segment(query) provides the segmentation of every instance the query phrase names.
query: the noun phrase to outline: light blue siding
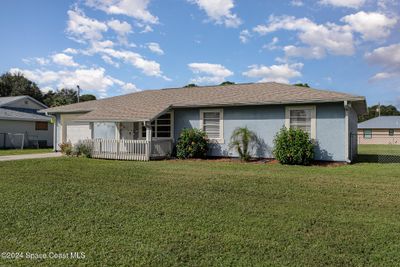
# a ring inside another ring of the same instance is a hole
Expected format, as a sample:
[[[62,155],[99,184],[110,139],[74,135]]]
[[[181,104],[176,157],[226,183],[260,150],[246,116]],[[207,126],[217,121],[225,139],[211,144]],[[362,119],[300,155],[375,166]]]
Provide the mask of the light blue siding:
[[[268,106],[255,106],[227,107],[223,108],[224,116],[224,143],[211,145],[209,154],[212,156],[238,156],[235,152],[229,149],[229,143],[232,132],[237,127],[242,127],[246,126],[257,134],[259,141],[253,149],[253,156],[269,158],[273,157],[272,151],[273,147],[273,140],[276,134],[285,124],[285,105],[270,105]],[[319,160],[340,161],[345,161],[345,132],[344,110],[343,103],[316,104],[317,127],[316,134],[318,143],[315,152],[315,159]],[[200,108],[194,108],[192,109],[175,109],[174,114],[174,132],[176,141],[183,128],[198,128],[200,124]]]
[[[316,133],[317,145],[315,151],[315,159],[319,160],[338,161],[345,161],[345,112],[343,103],[333,103],[331,104],[324,104],[316,105],[316,115],[317,119],[316,126]]]

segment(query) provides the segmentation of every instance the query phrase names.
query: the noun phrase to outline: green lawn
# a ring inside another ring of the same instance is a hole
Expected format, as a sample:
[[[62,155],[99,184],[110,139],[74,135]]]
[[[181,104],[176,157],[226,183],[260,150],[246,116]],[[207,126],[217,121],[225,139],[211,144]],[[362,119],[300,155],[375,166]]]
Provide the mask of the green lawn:
[[[399,155],[400,157],[400,144],[396,145],[359,145],[358,148],[358,152],[359,154],[368,155]]]
[[[282,166],[278,164],[251,164],[211,161],[168,161],[134,162],[111,161],[64,157],[48,159],[0,162],[0,252],[58,253],[85,252],[85,259],[7,260],[0,258],[0,266],[11,266],[40,264],[46,266],[248,266],[254,265],[263,266],[399,266],[400,259],[400,164],[359,164],[336,167],[319,167]]]
[[[0,149],[0,156],[19,155],[26,154],[30,154],[47,153],[51,152],[54,150],[51,148],[46,148],[42,149],[43,148],[39,149]]]

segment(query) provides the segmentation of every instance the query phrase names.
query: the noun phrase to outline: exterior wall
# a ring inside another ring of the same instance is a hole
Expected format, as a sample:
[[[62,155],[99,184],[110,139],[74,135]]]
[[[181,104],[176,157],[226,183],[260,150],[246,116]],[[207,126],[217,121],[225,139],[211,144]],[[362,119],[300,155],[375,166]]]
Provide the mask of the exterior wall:
[[[39,140],[46,140],[48,146],[53,146],[53,125],[49,122],[48,130],[38,131],[35,129],[35,122],[29,121],[22,121],[0,120],[0,133],[11,133],[14,134],[19,133],[23,133],[25,141],[24,144],[25,147],[29,146],[29,139],[37,138]],[[7,136],[5,146],[7,148],[13,147],[12,141]],[[4,146],[4,135],[0,134],[0,148]],[[19,137],[15,137],[15,142],[18,143],[22,141],[22,137],[18,140]]]
[[[358,132],[357,139],[358,137],[358,144],[396,144],[400,145],[400,129],[394,129],[394,134],[393,136],[389,136],[389,129],[372,129],[372,137],[373,138],[369,139],[364,138],[364,133],[363,129],[359,129]]]
[[[215,143],[210,146],[210,156],[229,156],[236,157],[237,153],[229,149],[229,143],[231,134],[236,127],[242,127],[246,126],[257,134],[260,141],[253,149],[253,154],[258,157],[272,158],[273,140],[276,134],[285,124],[285,105],[270,105],[268,106],[259,106],[227,107],[223,108],[224,118],[224,138],[223,143]],[[319,160],[336,161],[345,161],[345,141],[344,130],[345,132],[344,108],[343,103],[333,103],[331,104],[320,104],[316,105],[316,130],[317,144],[315,152],[315,159]],[[177,140],[182,129],[187,128],[200,128],[200,108],[194,108],[190,109],[174,109],[174,139]]]

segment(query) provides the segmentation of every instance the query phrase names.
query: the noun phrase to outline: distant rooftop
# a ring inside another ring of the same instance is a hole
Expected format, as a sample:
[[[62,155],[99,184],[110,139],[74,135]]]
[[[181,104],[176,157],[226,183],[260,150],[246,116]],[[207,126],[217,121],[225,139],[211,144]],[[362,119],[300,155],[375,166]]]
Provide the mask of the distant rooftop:
[[[380,116],[363,122],[358,124],[358,128],[361,129],[400,129],[400,116]]]
[[[13,102],[17,100],[25,98],[27,96],[11,96],[9,97],[0,97],[0,106],[4,106],[9,103]]]

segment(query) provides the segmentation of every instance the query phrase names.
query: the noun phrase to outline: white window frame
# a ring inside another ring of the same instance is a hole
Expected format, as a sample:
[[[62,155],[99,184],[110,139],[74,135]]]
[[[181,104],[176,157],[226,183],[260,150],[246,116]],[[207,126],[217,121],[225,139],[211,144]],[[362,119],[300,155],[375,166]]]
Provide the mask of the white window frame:
[[[166,112],[160,115],[159,116],[159,117],[166,114],[170,114],[170,119],[171,123],[170,128],[171,136],[169,137],[152,137],[152,140],[167,140],[174,139],[174,112],[172,111],[168,111],[170,112]],[[147,138],[146,137],[142,137],[143,133],[143,126],[144,122],[140,122],[142,123],[139,123],[139,140],[143,140]],[[157,122],[155,122],[155,131],[157,131]],[[154,120],[157,121],[158,117]],[[153,134],[153,131],[152,132]],[[155,134],[156,136],[156,133]]]
[[[285,127],[288,129],[290,129],[290,114],[292,110],[311,110],[311,139],[316,139],[316,106],[314,105],[310,105],[308,106],[286,106],[285,109]]]
[[[220,134],[219,138],[209,138],[210,141],[213,141],[219,143],[224,143],[224,131],[223,127],[224,123],[223,116],[223,109],[200,109],[200,128],[203,132],[204,130],[204,113],[213,112],[218,112],[219,114],[219,124]]]

